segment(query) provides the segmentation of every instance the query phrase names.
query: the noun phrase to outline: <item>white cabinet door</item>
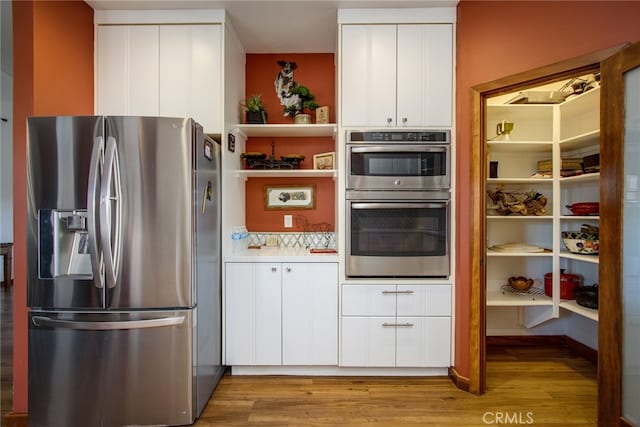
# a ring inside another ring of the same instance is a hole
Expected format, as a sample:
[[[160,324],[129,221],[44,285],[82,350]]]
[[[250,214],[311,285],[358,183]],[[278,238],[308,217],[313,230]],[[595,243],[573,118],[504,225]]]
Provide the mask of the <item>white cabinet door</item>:
[[[396,101],[396,25],[342,25],[341,56],[341,118],[343,126],[384,126],[395,125]]]
[[[414,24],[410,25],[398,25],[397,46],[397,126],[435,126],[450,127],[452,123],[453,77],[453,33],[451,24]]]
[[[398,325],[396,329],[396,367],[450,367],[451,329],[451,317],[398,317],[396,321]]]
[[[222,78],[221,25],[160,25],[160,92],[160,116],[192,117],[203,126],[205,133],[221,133],[221,84]]]
[[[394,322],[395,317],[342,317],[342,339],[341,366],[364,367],[395,367],[396,339],[396,327],[384,326]]]
[[[155,116],[159,114],[159,78],[158,74],[159,60],[159,43],[158,26],[148,25],[117,25],[115,26],[98,26],[97,34],[96,77],[96,114],[113,115],[146,115]]]
[[[398,285],[397,302],[397,316],[451,316],[451,285]]]
[[[258,263],[226,263],[225,307],[226,319],[225,325],[226,353],[226,364],[231,365],[280,365],[282,361],[281,352],[281,268],[280,264]]]
[[[283,265],[282,282],[283,301],[282,306],[283,312],[282,331],[283,365],[338,365],[338,269],[336,263],[289,263]]]

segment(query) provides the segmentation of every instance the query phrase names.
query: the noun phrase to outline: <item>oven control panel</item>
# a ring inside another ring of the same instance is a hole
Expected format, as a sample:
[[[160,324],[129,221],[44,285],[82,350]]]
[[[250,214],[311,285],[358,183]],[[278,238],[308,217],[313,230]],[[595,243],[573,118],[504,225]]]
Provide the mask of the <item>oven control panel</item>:
[[[384,131],[352,131],[349,135],[349,142],[361,142],[365,143],[372,142],[424,142],[428,143],[433,142],[449,144],[450,140],[450,130],[422,131],[417,130],[413,131],[392,131],[386,130]]]

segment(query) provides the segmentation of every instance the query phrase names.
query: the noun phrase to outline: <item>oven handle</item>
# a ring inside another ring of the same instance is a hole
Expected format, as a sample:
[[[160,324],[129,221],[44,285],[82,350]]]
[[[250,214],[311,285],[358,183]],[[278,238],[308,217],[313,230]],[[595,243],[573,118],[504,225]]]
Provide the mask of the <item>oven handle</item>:
[[[443,152],[447,152],[449,148],[448,146],[435,146],[413,145],[400,145],[396,146],[392,145],[386,146],[374,145],[376,146],[369,146],[365,147],[359,146],[349,146],[350,153],[365,153],[388,152],[434,152],[438,153]]]
[[[409,208],[414,209],[421,208],[434,209],[443,208],[447,208],[449,202],[444,202],[442,203],[351,203],[351,209],[386,209]]]

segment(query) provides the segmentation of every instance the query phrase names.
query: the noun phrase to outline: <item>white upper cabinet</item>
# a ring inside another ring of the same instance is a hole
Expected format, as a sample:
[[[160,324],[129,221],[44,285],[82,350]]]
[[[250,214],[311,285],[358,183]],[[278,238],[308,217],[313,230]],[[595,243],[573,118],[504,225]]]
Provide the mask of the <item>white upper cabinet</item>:
[[[452,26],[447,24],[432,24],[428,25],[398,25],[398,31],[397,56],[398,60],[397,71],[397,126],[435,126],[448,127],[452,126],[453,76],[453,65]]]
[[[98,26],[97,34],[96,65],[96,114],[125,115],[148,115],[155,116],[159,114],[159,94],[158,90],[159,82],[158,68],[159,62],[158,26],[134,25],[126,26]]]
[[[205,130],[212,132],[221,129],[221,86],[222,78],[221,57],[221,25],[166,25],[159,28],[160,42],[160,84],[159,111],[161,116],[185,116],[192,117],[202,125]]]
[[[363,25],[342,25],[341,52],[341,125],[346,126],[367,126],[450,127],[452,123],[453,85],[453,28],[451,24],[405,24]]]
[[[221,25],[217,24],[177,25],[97,25],[96,72],[96,114],[115,115],[141,115],[191,117],[202,125],[206,133],[220,133],[222,118],[222,46]]]
[[[357,125],[392,125],[388,120],[395,122],[396,88],[396,25],[347,25],[342,28],[342,48],[341,52],[342,68],[342,124],[346,126]]]

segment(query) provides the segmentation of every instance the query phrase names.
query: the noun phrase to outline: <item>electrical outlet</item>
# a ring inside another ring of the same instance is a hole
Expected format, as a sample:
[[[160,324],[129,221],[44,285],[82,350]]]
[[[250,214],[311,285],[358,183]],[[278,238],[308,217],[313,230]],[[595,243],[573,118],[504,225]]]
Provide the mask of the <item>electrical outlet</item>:
[[[278,236],[274,235],[267,235],[265,239],[265,242],[266,246],[270,247],[274,247],[278,246],[279,242]]]
[[[292,228],[293,224],[292,223],[292,215],[284,215],[284,227],[287,228]]]

